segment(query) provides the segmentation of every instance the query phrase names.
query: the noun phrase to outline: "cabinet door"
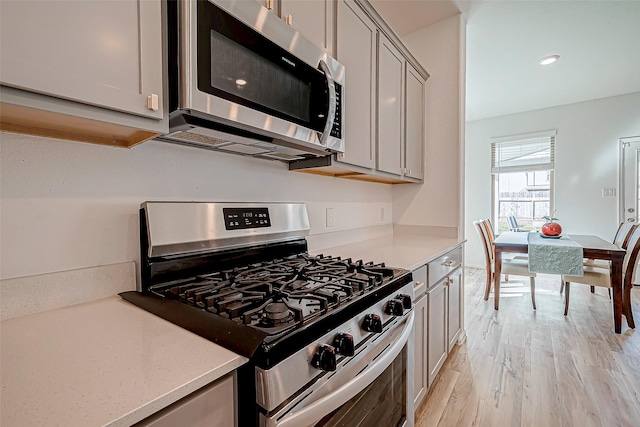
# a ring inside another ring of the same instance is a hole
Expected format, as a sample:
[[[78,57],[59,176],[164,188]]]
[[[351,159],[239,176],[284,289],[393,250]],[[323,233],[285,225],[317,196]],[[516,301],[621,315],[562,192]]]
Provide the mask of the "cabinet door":
[[[404,122],[404,89],[404,67],[405,61],[399,50],[383,35],[379,33],[378,50],[378,131],[377,155],[378,159],[377,166],[378,170],[401,175],[402,169],[404,134],[403,130]]]
[[[406,113],[405,111],[406,125],[404,162],[405,164],[405,174],[411,177],[419,179],[423,179],[424,175],[424,162],[423,158],[424,148],[424,89],[425,81],[410,63],[406,63]]]
[[[427,295],[423,295],[414,305],[415,318],[414,323],[414,389],[414,406],[416,409],[424,397],[428,388],[427,379],[428,366],[427,361],[427,346],[426,337],[427,315]]]
[[[448,278],[448,353],[452,350],[461,332],[462,294],[462,269],[459,269]]]
[[[332,54],[333,36],[332,38],[334,21],[333,16],[333,2],[326,0],[280,0],[280,9],[283,19],[290,15],[291,17],[291,25],[304,36],[318,46],[324,49],[326,53]]]
[[[229,375],[193,393],[164,409],[136,424],[135,427],[166,427],[183,426],[196,427],[219,426],[236,426],[236,407],[234,398],[236,393],[233,375]]]
[[[444,279],[427,292],[427,312],[428,320],[427,324],[428,330],[427,336],[428,342],[428,384],[430,387],[439,370],[446,359],[448,347],[447,336],[447,289]]]
[[[371,168],[375,167],[375,100],[376,35],[377,31],[375,24],[353,0],[339,0],[337,7],[337,46],[336,59],[346,67],[343,128],[345,144],[345,153],[339,157],[339,161],[359,166]]]
[[[0,78],[3,85],[146,117],[163,119],[161,1],[129,0],[115,1],[95,0],[91,1],[3,1],[0,27],[2,58],[0,69]],[[156,106],[148,107],[148,96],[158,101]]]

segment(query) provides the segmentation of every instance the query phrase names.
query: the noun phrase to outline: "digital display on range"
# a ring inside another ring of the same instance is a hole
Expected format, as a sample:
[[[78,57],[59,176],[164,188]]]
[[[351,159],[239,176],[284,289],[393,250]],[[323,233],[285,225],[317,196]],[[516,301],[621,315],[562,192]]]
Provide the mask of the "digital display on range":
[[[223,208],[223,213],[226,230],[245,229],[254,228],[269,227],[271,226],[268,208]]]

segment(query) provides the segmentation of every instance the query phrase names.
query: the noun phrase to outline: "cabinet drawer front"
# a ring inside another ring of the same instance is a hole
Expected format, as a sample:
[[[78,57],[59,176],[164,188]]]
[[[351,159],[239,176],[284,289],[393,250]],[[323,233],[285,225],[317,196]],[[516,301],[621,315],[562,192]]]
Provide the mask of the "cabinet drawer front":
[[[437,283],[446,276],[461,265],[462,261],[462,248],[456,248],[448,253],[432,261],[428,265],[428,286],[430,287]]]
[[[426,292],[427,286],[427,266],[425,265],[413,271],[414,288],[415,300],[417,300]]]

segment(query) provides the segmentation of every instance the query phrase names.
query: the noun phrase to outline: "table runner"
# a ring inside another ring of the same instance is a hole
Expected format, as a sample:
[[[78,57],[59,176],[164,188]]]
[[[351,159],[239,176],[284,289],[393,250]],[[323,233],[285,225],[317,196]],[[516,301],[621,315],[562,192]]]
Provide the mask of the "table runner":
[[[530,272],[579,276],[583,276],[584,272],[583,267],[583,247],[565,235],[558,239],[543,238],[537,233],[531,232],[528,236],[529,270]]]

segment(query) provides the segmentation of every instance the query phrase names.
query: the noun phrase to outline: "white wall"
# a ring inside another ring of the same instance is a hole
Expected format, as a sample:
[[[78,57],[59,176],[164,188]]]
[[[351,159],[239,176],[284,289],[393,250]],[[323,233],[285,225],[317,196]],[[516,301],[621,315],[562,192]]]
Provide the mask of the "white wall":
[[[618,224],[618,197],[602,198],[601,193],[602,188],[618,188],[619,138],[640,135],[640,92],[630,94],[466,123],[465,195],[465,225],[468,242],[466,246],[466,264],[472,266],[484,266],[484,257],[480,243],[472,224],[474,220],[491,217],[490,138],[556,129],[555,176],[555,202],[556,214],[565,232],[577,234],[594,234],[611,241]]]
[[[461,159],[463,150],[465,62],[464,61],[466,24],[460,14],[403,37],[403,41],[420,63],[426,68],[430,75],[426,85],[426,116],[425,177],[423,185],[402,185],[393,187],[394,223],[410,225],[423,225],[449,227],[459,227],[461,221],[462,201],[462,172]]]
[[[291,172],[285,164],[152,141],[144,143],[131,149],[124,149],[13,134],[1,132],[0,137],[0,278],[9,278],[131,261],[139,262],[139,237],[138,210],[141,202],[150,200],[213,201],[293,201],[306,202],[309,211],[312,234],[316,234],[392,223],[392,186]],[[334,208],[335,227],[325,228],[325,210],[328,206]],[[379,221],[379,211],[382,206],[387,210],[386,221]]]

